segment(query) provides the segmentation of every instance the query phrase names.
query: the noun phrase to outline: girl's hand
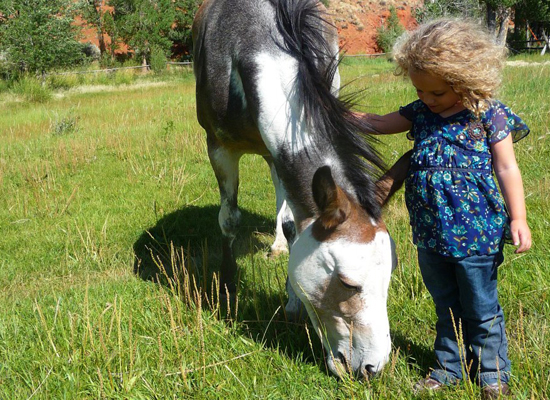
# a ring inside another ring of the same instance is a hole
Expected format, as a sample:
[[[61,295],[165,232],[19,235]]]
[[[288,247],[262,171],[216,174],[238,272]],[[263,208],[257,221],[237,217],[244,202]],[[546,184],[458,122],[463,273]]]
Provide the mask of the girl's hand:
[[[353,115],[357,118],[366,120],[375,130],[366,133],[377,134],[392,134],[406,131],[411,129],[413,123],[400,115],[398,111],[392,113],[384,115],[380,115],[369,113],[353,112]]]
[[[516,255],[517,254],[524,252],[530,249],[532,244],[531,237],[531,233],[529,228],[525,219],[517,219],[511,221],[510,226],[511,235],[512,241],[515,246],[519,246],[515,251]]]

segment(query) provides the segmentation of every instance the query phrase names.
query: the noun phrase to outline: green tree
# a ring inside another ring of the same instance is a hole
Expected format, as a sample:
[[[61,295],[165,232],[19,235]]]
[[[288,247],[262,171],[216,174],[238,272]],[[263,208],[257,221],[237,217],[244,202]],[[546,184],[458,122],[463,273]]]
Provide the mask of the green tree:
[[[73,16],[71,6],[72,0],[0,0],[0,12],[4,17],[0,23],[0,51],[5,59],[9,73],[16,74],[23,71],[34,72],[43,74],[51,69],[72,66],[83,61],[82,45],[78,42],[79,30],[73,23]]]
[[[103,36],[106,34],[104,19],[106,0],[78,0],[76,7],[80,15],[88,26],[92,27],[96,30],[99,47],[102,56],[106,51],[106,44]]]
[[[172,45],[169,35],[176,16],[175,9],[172,0],[110,0],[110,5],[114,7],[113,18],[117,32],[121,40],[125,43],[135,52],[136,56],[141,58],[144,65],[149,61],[153,49],[159,49],[167,55]]]
[[[397,39],[405,30],[401,24],[398,17],[395,7],[391,6],[390,9],[390,14],[387,19],[386,24],[378,28],[377,31],[376,41],[379,48],[381,48],[385,52],[390,52],[394,44]]]
[[[485,13],[485,9],[482,3],[478,0],[436,0],[434,1],[428,1],[424,2],[423,6],[416,9],[415,14],[416,19],[420,23],[442,17],[458,17],[475,19],[479,19],[483,17]]]
[[[173,46],[183,48],[190,51],[192,46],[192,39],[191,30],[193,19],[202,1],[200,0],[174,0],[173,5],[175,9],[175,21],[169,34],[169,38],[173,41]]]
[[[497,36],[497,41],[503,45],[505,44],[508,32],[508,27],[512,13],[512,9],[519,0],[483,0],[486,7],[486,19],[488,30]]]

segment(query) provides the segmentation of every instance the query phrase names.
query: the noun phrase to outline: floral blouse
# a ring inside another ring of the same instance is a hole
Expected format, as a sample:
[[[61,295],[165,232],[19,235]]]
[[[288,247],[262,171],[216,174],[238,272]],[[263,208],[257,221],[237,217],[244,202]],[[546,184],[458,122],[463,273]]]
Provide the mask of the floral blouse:
[[[490,144],[500,141],[512,134],[515,142],[529,134],[528,126],[505,105],[495,100],[478,120],[470,110],[464,110],[448,117],[443,117],[430,111],[421,101],[417,101],[400,108],[399,113],[413,123],[408,138],[415,141],[410,168],[406,182],[405,200],[409,211],[414,243],[420,248],[444,255],[458,258],[475,255],[490,255],[498,252],[508,226],[508,218],[504,203],[493,177]]]

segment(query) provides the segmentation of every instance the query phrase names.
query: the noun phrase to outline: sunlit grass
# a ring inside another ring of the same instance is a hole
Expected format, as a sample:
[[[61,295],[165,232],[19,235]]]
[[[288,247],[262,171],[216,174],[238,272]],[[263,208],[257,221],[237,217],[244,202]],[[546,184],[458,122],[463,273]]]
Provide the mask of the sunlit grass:
[[[379,378],[360,383],[351,379],[339,381],[327,373],[320,343],[311,327],[288,323],[284,319],[286,258],[268,258],[274,223],[275,203],[268,169],[261,157],[245,156],[241,162],[241,204],[244,221],[236,247],[242,280],[236,303],[229,307],[217,297],[215,272],[220,258],[217,185],[207,159],[205,135],[196,121],[193,78],[190,71],[107,87],[115,89],[90,91],[62,83],[44,103],[32,103],[14,98],[2,98],[3,111],[0,115],[0,288],[0,398],[8,398],[288,398],[328,398],[412,399],[412,384],[427,373],[435,332],[433,305],[420,277],[402,192],[398,193],[385,210],[385,220],[398,246],[400,262],[392,277],[388,307],[394,348],[388,365]],[[534,249],[519,257],[507,249],[505,262],[500,270],[500,296],[506,316],[513,371],[512,388],[519,398],[547,399],[549,391],[549,311],[550,146],[550,66],[507,67],[501,98],[526,120],[533,132],[515,147],[524,178]],[[385,59],[363,60],[344,58],[341,71],[344,83],[351,82],[343,93],[362,91],[357,104],[359,110],[380,113],[390,112],[415,99],[410,83],[393,75],[394,65]],[[404,135],[383,138],[379,148],[390,164],[412,145]],[[134,274],[134,267],[174,271],[180,280],[161,284],[144,281]],[[444,399],[471,399],[479,397],[479,388],[462,385],[432,397]]]

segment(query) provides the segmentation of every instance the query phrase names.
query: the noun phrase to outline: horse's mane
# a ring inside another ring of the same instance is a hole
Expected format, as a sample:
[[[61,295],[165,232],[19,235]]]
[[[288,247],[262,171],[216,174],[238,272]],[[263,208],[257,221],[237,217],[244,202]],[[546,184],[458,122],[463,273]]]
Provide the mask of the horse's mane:
[[[375,139],[362,133],[373,128],[367,122],[356,117],[351,110],[354,97],[338,98],[332,91],[332,82],[337,70],[339,63],[327,40],[328,30],[331,26],[318,0],[271,0],[276,10],[276,20],[279,32],[284,38],[283,50],[298,59],[298,72],[295,89],[304,108],[303,112],[308,125],[309,131],[322,136],[331,143],[341,160],[345,175],[354,188],[359,202],[366,211],[376,219],[380,217],[381,211],[380,206],[376,200],[374,179],[379,171],[384,169],[384,164],[378,153],[371,144]]]

